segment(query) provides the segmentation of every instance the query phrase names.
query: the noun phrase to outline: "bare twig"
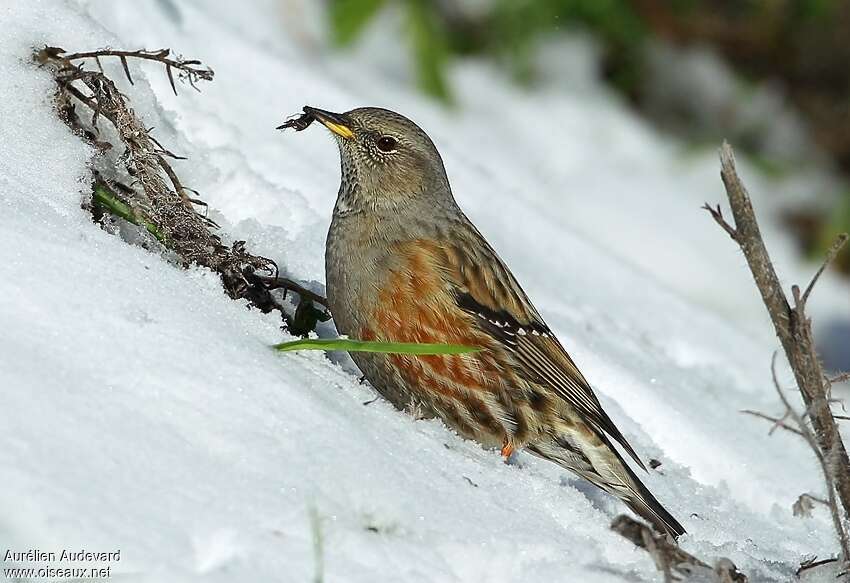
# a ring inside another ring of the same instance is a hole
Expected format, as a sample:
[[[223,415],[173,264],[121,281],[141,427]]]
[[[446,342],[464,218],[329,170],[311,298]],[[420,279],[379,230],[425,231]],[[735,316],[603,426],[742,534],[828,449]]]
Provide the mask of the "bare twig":
[[[721,174],[734,219],[734,227],[725,222],[718,210],[706,205],[713,218],[738,244],[742,250],[790,365],[805,406],[805,413],[801,415],[794,410],[778,383],[773,365],[774,383],[786,410],[786,416],[777,420],[785,424],[785,419],[790,417],[812,449],[822,467],[833,512],[833,519],[845,559],[850,559],[846,530],[842,523],[850,517],[850,461],[830,407],[829,389],[830,381],[824,374],[815,348],[810,320],[805,313],[806,303],[822,273],[847,241],[847,235],[839,236],[804,292],[797,286],[792,287],[793,307],[788,301],[765,246],[748,193],[737,173],[732,148],[725,141],[720,151]]]
[[[710,213],[710,214],[717,224],[727,232],[734,241],[738,241],[738,234],[735,228],[730,225],[725,219],[722,214],[722,211],[719,204],[712,208],[708,203],[705,203],[702,208]]]
[[[835,563],[839,559],[833,558],[825,559],[819,561],[814,558],[801,564],[800,568],[795,572],[798,577],[805,571],[818,568],[828,564]]]
[[[848,234],[842,232],[835,240],[828,251],[825,259],[816,273],[808,285],[802,297],[802,304],[805,305],[815,285],[824,271],[835,259],[848,240]]]
[[[795,434],[802,436],[801,431],[786,423],[787,416],[783,416],[782,418],[776,418],[760,412],[751,410],[742,410],[741,413],[747,414],[772,422],[773,425],[767,434],[772,435],[777,428],[781,428]]]
[[[180,80],[186,80],[194,89],[198,90],[195,83],[199,81],[211,81],[215,75],[212,69],[200,67],[201,62],[197,60],[185,60],[180,57],[170,58],[171,49],[125,51],[106,49],[86,52],[68,53],[61,49],[55,48],[56,56],[60,56],[68,61],[72,61],[90,58],[94,58],[97,62],[101,72],[100,57],[117,57],[120,61],[125,74],[129,82],[133,84],[127,61],[128,58],[135,58],[157,62],[165,66],[167,75],[174,94],[177,95],[172,69],[178,69]]]
[[[114,127],[124,152],[119,159],[128,174],[134,178],[133,187],[114,192],[143,222],[152,224],[161,234],[161,239],[186,265],[194,263],[208,267],[220,275],[226,291],[233,298],[244,298],[263,311],[280,309],[265,286],[250,279],[248,275],[263,272],[276,275],[277,267],[271,260],[249,253],[241,240],[227,247],[210,228],[218,225],[194,209],[193,204],[206,204],[188,195],[193,191],[183,185],[167,159],[181,159],[155,139],[130,106],[127,98],[117,88],[112,80],[100,70],[85,70],[84,59],[92,59],[99,65],[103,57],[115,57],[120,60],[125,73],[132,84],[126,59],[137,58],[159,62],[165,66],[173,82],[172,70],[178,71],[180,79],[194,85],[196,81],[213,79],[213,71],[202,67],[199,61],[170,58],[170,50],[148,51],[118,51],[109,49],[86,52],[69,53],[58,47],[45,47],[35,53],[36,61],[52,70],[58,86],[58,101],[62,106],[65,121],[81,135],[91,137],[96,133],[99,118],[106,119]],[[93,112],[90,130],[85,126],[76,113],[74,102]],[[117,176],[102,177],[110,183],[118,183]],[[281,310],[284,320],[289,317]]]
[[[187,191],[192,190],[183,186],[174,170],[161,155],[157,155],[157,161],[158,163],[170,180],[175,192],[179,195],[186,206],[193,204],[198,204],[207,207],[206,203],[197,199],[188,196]],[[199,215],[208,226],[216,229],[220,227],[215,221],[204,215]]]
[[[731,561],[725,558],[719,559],[713,568],[705,562],[683,550],[664,535],[655,533],[650,527],[625,515],[619,515],[611,525],[611,529],[627,539],[640,548],[647,550],[659,571],[663,574],[665,583],[685,580],[694,576],[698,571],[720,583],[747,583],[747,577],[739,572]]]
[[[820,465],[826,483],[828,499],[825,503],[829,509],[833,523],[844,557],[850,557],[850,540],[842,518],[836,495],[836,487],[833,474],[828,456],[821,450],[815,435],[802,415],[795,410],[785,395],[779,383],[776,371],[776,361],[777,353],[774,352],[771,365],[772,380],[776,391],[786,410],[785,415],[793,420],[799,429],[798,434],[803,437],[813,452]]]
[[[786,416],[793,420],[799,429],[799,433],[807,443],[814,454],[820,465],[826,485],[828,500],[828,505],[836,534],[845,559],[850,561],[850,539],[846,530],[837,498],[834,472],[830,456],[834,452],[824,452],[821,448],[815,435],[804,417],[795,410],[787,398],[779,383],[776,367],[777,353],[773,353],[771,365],[772,380],[776,391],[786,410]]]
[[[286,291],[293,291],[303,298],[310,300],[321,305],[327,309],[329,308],[327,299],[324,297],[302,286],[293,280],[281,276],[276,277],[258,276],[259,280],[270,290],[275,289],[283,289]]]
[[[827,380],[829,384],[835,384],[845,382],[850,380],[850,372],[845,372],[829,378]]]

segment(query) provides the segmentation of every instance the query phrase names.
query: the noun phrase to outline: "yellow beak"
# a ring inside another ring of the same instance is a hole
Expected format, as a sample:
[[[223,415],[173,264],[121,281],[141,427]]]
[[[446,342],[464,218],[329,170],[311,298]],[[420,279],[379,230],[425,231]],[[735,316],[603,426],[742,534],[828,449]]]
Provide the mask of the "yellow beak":
[[[350,128],[344,115],[308,106],[303,107],[305,113],[310,115],[327,127],[332,132],[346,139],[351,139],[356,135]]]
[[[344,138],[349,139],[354,137],[354,133],[347,126],[324,120],[320,120],[326,127],[336,134]]]

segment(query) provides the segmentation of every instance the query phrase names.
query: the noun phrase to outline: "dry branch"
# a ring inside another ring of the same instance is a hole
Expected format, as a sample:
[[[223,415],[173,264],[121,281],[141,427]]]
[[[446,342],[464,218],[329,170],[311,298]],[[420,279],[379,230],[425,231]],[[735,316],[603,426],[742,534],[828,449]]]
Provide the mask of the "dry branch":
[[[632,542],[638,547],[646,550],[651,556],[658,570],[663,574],[665,583],[688,580],[700,572],[704,576],[700,580],[708,579],[719,583],[746,583],[748,579],[744,574],[740,573],[730,559],[720,558],[712,568],[707,563],[688,553],[669,540],[667,536],[656,533],[648,526],[625,515],[619,515],[611,525],[611,529]]]
[[[169,160],[184,159],[162,146],[129,105],[129,100],[103,71],[100,59],[108,57],[118,58],[129,82],[134,83],[126,60],[133,57],[163,64],[175,95],[174,69],[178,80],[187,82],[197,90],[196,82],[213,80],[213,71],[202,66],[201,61],[172,58],[170,49],[127,51],[107,49],[85,52],[70,53],[58,47],[45,47],[35,52],[35,61],[51,70],[57,85],[57,106],[63,119],[72,129],[103,151],[119,144],[124,148],[118,162],[133,180],[129,187],[121,184],[118,168],[109,177],[96,173],[94,182],[110,192],[143,223],[154,226],[164,244],[186,265],[195,264],[207,267],[219,274],[226,292],[231,298],[242,298],[263,311],[279,310],[291,330],[294,318],[290,317],[270,292],[277,287],[286,288],[287,280],[280,280],[276,286],[270,286],[261,278],[276,279],[278,274],[277,266],[269,259],[249,253],[241,240],[228,246],[211,230],[219,226],[195,210],[194,205],[207,205],[188,193],[198,193],[183,185]],[[307,298],[299,329],[311,328],[324,317],[309,310],[318,295]],[[118,135],[116,144],[100,140],[98,121],[106,119]],[[78,104],[92,113],[88,125],[77,115]],[[84,69],[86,59],[93,59],[99,67],[97,71]],[[305,299],[307,289],[290,286]]]
[[[329,310],[328,302],[325,297],[310,290],[302,286],[296,282],[288,278],[280,277],[274,277],[258,276],[258,278],[269,290],[276,289],[283,289],[287,291],[292,291],[296,293],[303,299],[309,300],[319,304]]]
[[[780,388],[773,368],[775,387],[785,407],[785,415],[781,418],[769,418],[778,426],[791,430],[798,429],[800,435],[809,443],[822,467],[832,509],[834,523],[845,560],[850,560],[850,546],[845,525],[850,517],[850,461],[830,407],[830,380],[825,376],[815,348],[810,320],[805,313],[806,304],[820,276],[848,240],[845,233],[836,240],[823,263],[802,294],[798,286],[792,286],[793,307],[788,301],[765,246],[748,193],[736,171],[733,150],[725,141],[720,151],[721,175],[728,197],[734,220],[734,227],[725,220],[719,207],[705,206],[715,221],[726,231],[742,250],[795,377],[805,408],[805,414],[797,413]],[[796,428],[786,424],[786,419],[792,420]]]
[[[799,429],[798,433],[808,444],[820,464],[827,490],[828,501],[827,502],[844,558],[850,557],[850,543],[836,496],[837,485],[835,482],[836,478],[831,467],[830,453],[821,451],[817,438],[802,415],[795,410],[784,393],[779,383],[776,371],[776,354],[775,352],[771,364],[772,380],[776,391],[785,408],[785,417],[790,418]]]
[[[134,84],[127,62],[128,57],[157,62],[164,65],[170,84],[175,95],[177,95],[172,69],[178,69],[178,79],[187,81],[194,89],[199,90],[195,83],[199,81],[211,81],[214,76],[213,70],[207,67],[201,67],[202,63],[198,60],[185,60],[180,57],[170,59],[171,49],[125,51],[108,49],[103,49],[89,52],[67,53],[60,49],[62,58],[69,62],[89,58],[94,58],[102,75],[103,71],[100,57],[117,57],[120,61],[125,74],[130,84]]]
[[[767,434],[772,435],[777,428],[781,428],[792,433],[802,436],[803,435],[801,431],[786,423],[788,416],[787,412],[780,418],[774,417],[757,411],[749,410],[743,410],[740,412],[746,414],[772,422],[773,425]]]

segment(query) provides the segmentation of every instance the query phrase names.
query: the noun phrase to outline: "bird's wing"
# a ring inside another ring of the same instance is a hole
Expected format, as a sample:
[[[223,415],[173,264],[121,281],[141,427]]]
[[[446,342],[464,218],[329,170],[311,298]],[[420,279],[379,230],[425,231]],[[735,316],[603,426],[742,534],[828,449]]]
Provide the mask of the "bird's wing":
[[[644,464],[604,410],[589,384],[572,359],[546,324],[505,264],[472,226],[473,231],[467,234],[466,240],[477,239],[473,245],[465,245],[463,250],[452,248],[452,243],[441,242],[445,276],[453,283],[455,300],[460,308],[474,316],[478,327],[500,343],[519,365],[519,373],[530,381],[550,387],[580,414],[584,420],[598,431],[606,433],[623,446],[630,456],[645,470]],[[453,237],[454,241],[463,241],[464,237]]]

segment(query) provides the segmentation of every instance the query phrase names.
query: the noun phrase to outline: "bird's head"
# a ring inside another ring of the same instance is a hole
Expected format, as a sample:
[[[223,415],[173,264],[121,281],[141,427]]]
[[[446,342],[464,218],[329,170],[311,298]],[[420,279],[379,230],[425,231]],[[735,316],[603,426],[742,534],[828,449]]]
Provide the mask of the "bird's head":
[[[372,208],[381,207],[397,208],[413,200],[430,199],[437,204],[452,199],[442,159],[428,135],[417,125],[406,117],[386,109],[370,107],[359,108],[339,114],[307,106],[304,110],[305,114],[322,123],[331,131],[339,146],[342,177],[340,197],[348,197],[348,205],[365,205]]]

